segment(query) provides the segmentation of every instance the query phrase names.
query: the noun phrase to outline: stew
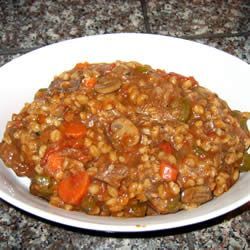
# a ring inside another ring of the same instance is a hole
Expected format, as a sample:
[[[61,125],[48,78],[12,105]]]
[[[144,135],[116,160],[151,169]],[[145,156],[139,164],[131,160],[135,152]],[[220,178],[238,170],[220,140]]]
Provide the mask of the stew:
[[[193,77],[187,77],[174,73],[170,73],[135,62],[125,62],[117,61],[113,63],[79,63],[75,67],[56,76],[48,88],[38,90],[32,102],[25,105],[19,114],[13,114],[12,120],[8,122],[4,136],[0,146],[0,156],[6,166],[11,167],[18,176],[27,176],[31,179],[30,192],[35,195],[47,200],[50,204],[69,210],[81,211],[91,215],[126,217],[141,217],[149,215],[173,213],[183,209],[195,208],[224,193],[238,180],[240,171],[248,171],[250,167],[250,157],[247,151],[250,145],[250,135],[247,125],[250,113],[231,110],[228,105],[215,94],[200,86]]]

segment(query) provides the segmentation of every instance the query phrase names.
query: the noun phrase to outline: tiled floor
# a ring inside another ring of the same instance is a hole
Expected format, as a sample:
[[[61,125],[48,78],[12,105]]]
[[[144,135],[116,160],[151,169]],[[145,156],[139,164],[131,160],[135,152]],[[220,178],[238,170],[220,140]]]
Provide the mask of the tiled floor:
[[[40,0],[0,0],[0,66],[14,58],[33,49],[44,45],[71,38],[89,35],[119,32],[143,32],[175,36],[189,39],[218,48],[238,57],[250,64],[250,2],[245,0],[218,1],[214,0],[192,0],[188,1],[180,0],[171,0],[167,1],[159,0],[60,0],[55,1],[51,0],[44,1]],[[244,206],[226,215],[204,223],[179,229],[135,235],[120,235],[91,232],[63,226],[46,221],[21,211],[8,204],[0,199],[0,249],[40,249],[44,248],[61,249],[197,249],[250,249],[250,216],[249,205]]]

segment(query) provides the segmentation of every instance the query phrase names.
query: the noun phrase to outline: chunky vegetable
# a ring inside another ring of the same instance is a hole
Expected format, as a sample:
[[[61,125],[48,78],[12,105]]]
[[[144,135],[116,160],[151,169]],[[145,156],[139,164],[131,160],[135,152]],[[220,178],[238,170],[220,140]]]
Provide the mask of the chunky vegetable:
[[[48,156],[47,164],[45,166],[45,170],[49,175],[54,176],[61,170],[62,170],[64,159],[64,157],[59,154],[61,153],[55,152]]]
[[[240,167],[240,171],[243,172],[250,171],[250,154],[246,153],[244,153],[243,157],[243,161],[241,166]]]
[[[80,138],[85,136],[86,132],[86,128],[85,125],[80,122],[67,122],[63,124],[62,129],[62,130],[66,137],[76,138]]]
[[[234,110],[232,114],[233,114],[233,116],[237,118],[239,121],[241,128],[245,130],[246,131],[248,131],[248,127],[247,124],[248,118],[244,117],[240,111],[236,110]]]
[[[37,99],[44,97],[44,94],[45,96],[47,92],[47,88],[42,88],[40,89],[36,92],[35,97]]]
[[[128,216],[135,217],[144,217],[146,213],[147,209],[147,204],[144,202],[134,202],[134,204],[129,204],[128,207],[127,211],[128,215]]]
[[[128,119],[124,117],[122,117],[113,121],[111,125],[111,130],[112,142],[116,145],[118,144],[122,146],[130,147],[135,145],[139,142],[140,138],[140,136],[138,128]]]
[[[174,165],[167,162],[162,162],[160,166],[160,176],[167,181],[175,181],[177,179],[178,171],[177,167]]]
[[[137,66],[136,69],[138,72],[142,73],[146,73],[151,69],[150,66],[146,65],[139,65],[141,66]]]
[[[185,98],[181,97],[181,98],[176,99],[171,103],[171,107],[175,110],[178,115],[177,114],[177,119],[182,122],[187,122],[189,120],[191,113],[191,105],[189,100]]]
[[[88,214],[94,214],[100,210],[95,199],[91,196],[86,196],[88,197],[85,197],[82,201],[80,205],[82,210]]]
[[[169,199],[167,205],[167,209],[169,213],[173,213],[179,210],[181,206],[180,200],[180,196],[179,195],[172,198]]]
[[[88,157],[87,157],[84,146],[76,139],[67,138],[67,139],[60,141],[59,142],[54,144],[46,150],[46,151],[42,159],[41,160],[41,164],[42,166],[46,164],[50,155],[55,153],[64,151],[66,149],[71,149],[71,153],[76,154],[81,158],[81,161],[86,161],[90,158]],[[68,153],[70,153],[69,151]],[[78,152],[80,153],[77,153]]]
[[[60,182],[58,186],[58,194],[61,199],[66,203],[73,205],[79,205],[86,194],[87,193],[90,182],[90,178],[86,171],[82,171],[67,177]]]
[[[52,180],[50,177],[43,175],[35,175],[32,181],[30,188],[31,193],[37,195],[46,199],[53,193],[53,187]]]
[[[85,80],[85,85],[87,88],[91,88],[90,89],[95,87],[97,81],[96,78],[92,77],[93,78],[89,78]]]
[[[111,93],[118,90],[121,87],[122,83],[120,79],[116,79],[100,78],[97,82],[95,86],[95,91],[99,93],[106,94]]]
[[[74,69],[79,70],[85,69],[89,64],[86,62],[82,63],[77,63],[74,68]]]
[[[189,119],[191,112],[191,106],[189,100],[188,100],[184,98],[180,101],[180,106],[181,110],[180,111],[180,115],[179,117],[180,121],[185,122]]]
[[[163,150],[166,154],[171,154],[175,151],[174,150],[170,143],[165,141],[163,142],[159,145],[159,148]]]
[[[198,146],[194,146],[193,150],[195,154],[201,158],[205,158],[207,154],[206,153],[202,148]]]

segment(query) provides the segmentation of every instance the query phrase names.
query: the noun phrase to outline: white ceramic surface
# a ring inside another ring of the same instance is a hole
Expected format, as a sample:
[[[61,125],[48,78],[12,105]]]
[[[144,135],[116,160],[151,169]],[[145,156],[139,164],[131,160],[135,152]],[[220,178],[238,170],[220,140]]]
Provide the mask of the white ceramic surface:
[[[0,112],[1,116],[0,123],[0,138],[2,138],[6,123],[14,112],[18,112],[25,102],[31,101],[36,90],[48,86],[53,76],[73,67],[76,63],[85,61],[92,62],[112,62],[116,60],[132,61],[132,60],[151,65],[153,67],[175,72],[189,76],[193,76],[204,86],[217,93],[228,102],[231,108],[241,110],[250,111],[250,100],[249,96],[250,90],[250,66],[241,60],[226,53],[213,48],[185,40],[157,35],[137,34],[109,34],[111,35],[90,36],[62,42],[47,46],[24,55],[8,63],[0,68]],[[228,192],[196,209],[189,211],[181,211],[175,214],[148,217],[142,218],[120,219],[116,218],[88,216],[83,213],[65,211],[51,206],[44,201],[29,194],[28,189],[29,180],[25,178],[19,178],[9,169],[5,168],[2,162],[0,162],[0,198],[28,212],[52,221],[81,228],[117,232],[134,232],[174,228],[201,222],[218,216],[237,208],[250,200],[250,173],[242,174],[239,180]]]

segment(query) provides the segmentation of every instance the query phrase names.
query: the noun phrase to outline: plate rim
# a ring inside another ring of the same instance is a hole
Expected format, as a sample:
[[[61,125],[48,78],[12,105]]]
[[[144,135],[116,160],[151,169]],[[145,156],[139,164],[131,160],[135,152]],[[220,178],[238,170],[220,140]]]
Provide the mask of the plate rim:
[[[211,215],[215,212],[210,212],[204,216],[205,215],[196,216],[194,220],[194,218],[190,218],[186,219],[184,224],[178,223],[164,228],[165,223],[161,223],[156,225],[142,225],[137,227],[129,225],[108,225],[97,223],[82,222],[78,222],[73,219],[74,223],[72,225],[72,219],[63,217],[59,215],[51,214],[51,212],[44,211],[38,208],[33,211],[34,207],[19,200],[15,198],[3,191],[0,186],[0,198],[1,198],[10,204],[20,209],[37,216],[45,219],[51,221],[61,224],[75,227],[79,228],[86,229],[109,232],[141,232],[172,229],[192,225],[215,218],[229,212],[250,201],[250,193],[243,198],[226,207],[226,209],[223,207],[216,210],[217,212],[215,216]],[[192,41],[186,39],[169,36],[165,36],[160,34],[134,33],[113,33],[109,34],[102,34],[87,36],[80,37],[72,39],[68,39],[44,46],[24,54],[14,59],[0,67],[0,73],[5,70],[5,68],[10,66],[18,61],[23,59],[26,55],[35,55],[46,48],[51,48],[56,47],[65,43],[72,42],[76,40],[93,39],[102,39],[101,37],[118,36],[123,37],[123,36],[128,37],[145,37],[161,39],[166,39],[177,40],[197,46],[201,48],[211,49],[230,57],[243,65],[250,67],[250,65],[237,57],[226,52],[210,46],[205,44],[202,44],[198,42]],[[108,226],[110,230],[103,229]],[[192,223],[188,222],[192,219]],[[77,223],[81,223],[80,227]],[[50,218],[53,216],[55,218]],[[64,211],[66,210],[60,209]]]

